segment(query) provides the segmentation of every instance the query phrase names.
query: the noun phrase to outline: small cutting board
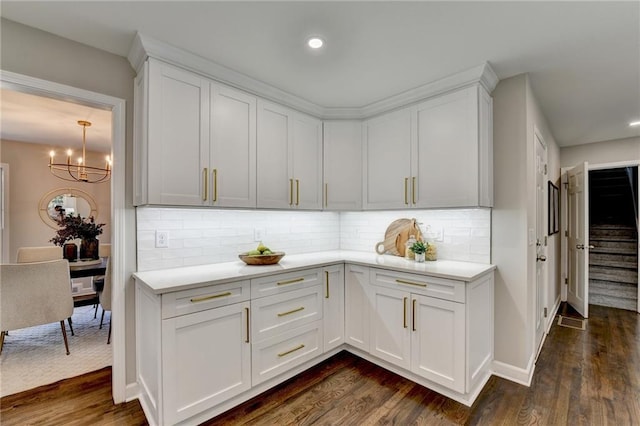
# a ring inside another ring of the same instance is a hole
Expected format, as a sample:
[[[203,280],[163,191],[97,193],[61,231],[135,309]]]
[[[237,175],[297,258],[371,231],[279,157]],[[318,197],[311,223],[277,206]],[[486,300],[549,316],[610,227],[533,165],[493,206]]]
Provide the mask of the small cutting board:
[[[375,249],[378,254],[382,254],[386,253],[398,256],[405,256],[405,245],[410,235],[414,235],[418,241],[422,239],[422,235],[415,218],[413,219],[403,218],[396,220],[389,225],[385,233],[384,241],[380,242],[376,245]]]

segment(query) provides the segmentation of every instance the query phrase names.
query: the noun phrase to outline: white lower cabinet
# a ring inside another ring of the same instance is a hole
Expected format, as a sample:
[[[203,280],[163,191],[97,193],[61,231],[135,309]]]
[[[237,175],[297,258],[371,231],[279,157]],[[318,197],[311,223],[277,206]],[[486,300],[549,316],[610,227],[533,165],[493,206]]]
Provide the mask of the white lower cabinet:
[[[251,388],[251,356],[247,324],[247,314],[249,307],[249,301],[167,319],[162,322],[162,356],[164,419],[167,424],[173,424],[191,417]]]
[[[369,282],[369,268],[361,266],[347,264],[345,271],[345,343],[368,353],[370,340],[369,335],[369,323],[370,302],[369,291],[370,287]]]
[[[208,282],[190,289],[157,294],[144,284],[136,280],[136,364],[141,403],[150,424],[164,425],[200,423],[276,385],[344,348],[427,387],[468,405],[472,403],[490,376],[493,357],[493,273],[489,273],[469,282],[352,264],[341,263],[261,276],[257,278],[212,284]]]
[[[345,337],[345,292],[344,265],[340,264],[323,268],[325,283],[323,305],[324,340],[323,345],[324,352],[337,348],[344,343]]]

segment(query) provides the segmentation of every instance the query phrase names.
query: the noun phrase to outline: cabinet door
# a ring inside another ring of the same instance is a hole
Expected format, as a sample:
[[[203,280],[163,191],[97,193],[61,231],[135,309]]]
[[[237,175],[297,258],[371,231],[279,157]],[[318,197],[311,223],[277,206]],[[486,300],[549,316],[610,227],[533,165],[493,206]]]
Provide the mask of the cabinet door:
[[[339,346],[344,343],[345,329],[345,301],[344,286],[345,282],[344,275],[344,265],[334,265],[336,266],[325,267],[323,272],[325,281],[324,290],[323,318],[324,324],[324,353]]]
[[[251,360],[247,321],[249,301],[163,320],[162,333],[162,369],[164,376],[163,390],[164,394],[164,417],[166,424],[175,424],[218,404],[249,389],[251,385]]]
[[[358,121],[324,121],[324,128],[324,210],[360,210],[362,206],[362,123]]]
[[[377,286],[372,286],[371,334],[370,353],[380,358],[405,369],[409,369],[411,365],[411,337],[409,325],[410,305],[410,293]]]
[[[443,207],[463,207],[479,205],[479,156],[478,133],[478,96],[476,87],[471,87],[453,93],[437,97],[420,104],[417,108],[417,139],[412,156],[413,184],[417,186],[412,189],[412,200],[415,206],[420,208]]]
[[[412,294],[412,304],[411,371],[429,380],[461,393],[465,392],[465,304]]]
[[[365,209],[409,208],[410,200],[410,187],[411,164],[410,160],[411,144],[411,109],[403,109],[366,121],[363,128],[364,140],[364,158],[363,171],[364,193],[363,200]]]
[[[289,152],[293,129],[292,112],[286,108],[260,100],[258,100],[257,127],[257,206],[267,208],[290,208],[294,201],[294,184],[292,176],[292,172],[289,168]]]
[[[211,154],[210,159],[211,189],[210,198],[214,206],[229,207],[256,207],[256,98],[245,93],[229,88],[212,84],[211,93]]]
[[[369,269],[365,267],[350,265],[346,265],[345,280],[345,341],[352,346],[369,353],[369,348],[370,338],[369,334],[370,330],[369,323],[370,319],[369,314],[370,310],[369,285]]]
[[[293,123],[293,139],[291,157],[294,182],[295,186],[294,199],[294,207],[300,209],[322,209],[322,122],[312,117],[301,114],[295,113]]]
[[[209,199],[205,189],[205,182],[208,178],[209,134],[209,82],[195,74],[175,68],[157,61],[150,60],[148,106],[149,104],[148,131],[148,202],[152,204],[191,205],[203,205]]]

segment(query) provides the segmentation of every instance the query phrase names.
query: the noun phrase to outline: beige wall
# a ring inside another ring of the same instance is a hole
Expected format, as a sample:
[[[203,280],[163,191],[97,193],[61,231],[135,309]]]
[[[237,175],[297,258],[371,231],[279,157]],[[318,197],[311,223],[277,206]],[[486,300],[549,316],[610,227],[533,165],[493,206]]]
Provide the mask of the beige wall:
[[[635,160],[640,162],[640,137],[636,137],[595,143],[584,144],[575,146],[565,147],[561,148],[561,167],[571,167],[586,161],[593,165],[619,162]]]
[[[529,84],[528,76],[524,74],[500,81],[492,95],[494,99],[494,207],[492,211],[492,263],[497,265],[495,288],[495,360],[524,372],[530,367],[534,354],[535,323],[534,319],[536,283],[535,278],[535,244],[529,244],[528,237],[529,229],[535,230],[536,222],[534,129],[538,129],[547,145],[547,152],[549,171],[548,179],[557,182],[559,178],[559,149],[542,113]],[[550,311],[559,295],[558,273],[559,263],[556,258],[559,252],[559,238],[557,234],[549,238],[548,257],[552,257],[547,266],[548,275],[546,304]]]
[[[106,224],[99,239],[101,243],[110,243],[110,187],[109,183],[93,184],[64,181],[52,175],[47,167],[51,146],[32,143],[27,143],[2,140],[0,144],[0,162],[9,164],[10,176],[9,198],[8,202],[9,212],[9,233],[10,237],[9,252],[10,261],[16,261],[17,248],[28,246],[43,246],[52,245],[49,241],[55,235],[55,231],[42,220],[39,214],[38,206],[43,195],[55,189],[70,188],[79,189],[91,195],[98,206],[98,214],[95,222]],[[88,164],[104,164],[104,154],[88,152],[87,157]]]
[[[2,70],[8,71],[75,87],[126,100],[126,149],[125,168],[127,185],[124,189],[126,198],[125,217],[125,230],[127,237],[122,243],[125,254],[125,272],[128,277],[135,271],[135,250],[136,246],[135,211],[132,205],[132,188],[133,116],[133,80],[135,73],[125,58],[32,28],[2,18],[0,25],[0,62]],[[133,280],[129,279],[125,284],[126,334],[126,383],[135,383],[135,354],[134,291]],[[114,164],[123,160],[114,158]]]

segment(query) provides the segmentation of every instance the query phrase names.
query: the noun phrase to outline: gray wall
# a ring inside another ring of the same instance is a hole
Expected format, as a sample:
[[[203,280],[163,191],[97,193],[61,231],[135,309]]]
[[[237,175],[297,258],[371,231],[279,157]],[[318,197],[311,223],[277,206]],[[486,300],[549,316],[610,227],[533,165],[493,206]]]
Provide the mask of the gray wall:
[[[123,99],[126,101],[126,182],[132,182],[133,122],[133,80],[135,73],[125,58],[32,28],[3,18],[0,23],[0,68],[4,70],[83,89]],[[126,383],[135,383],[135,341],[133,280],[126,283],[126,373]],[[125,270],[128,277],[135,269],[135,246],[136,242],[135,221],[135,211],[132,205],[132,185],[127,185],[125,191],[126,199],[125,224],[127,239],[124,243],[126,256]]]
[[[575,146],[565,147],[561,148],[561,167],[571,167],[588,160],[589,164],[602,164],[636,160],[640,160],[640,137],[635,138],[631,138],[585,144]]]

